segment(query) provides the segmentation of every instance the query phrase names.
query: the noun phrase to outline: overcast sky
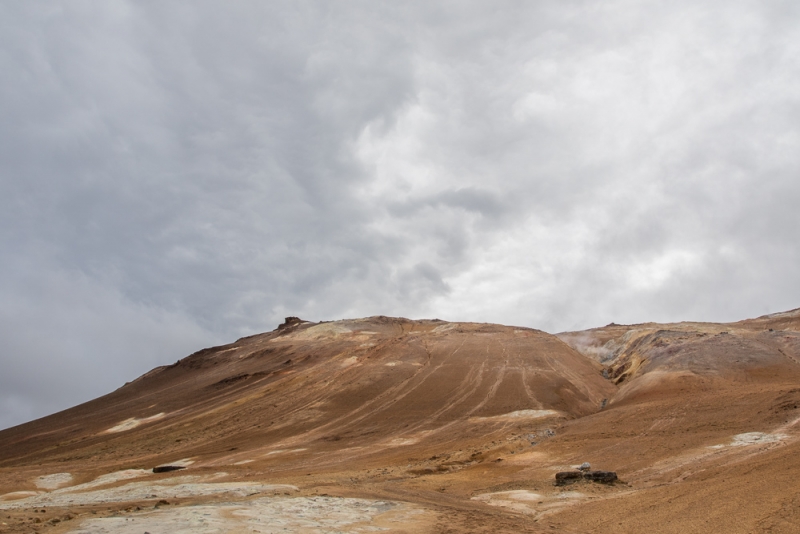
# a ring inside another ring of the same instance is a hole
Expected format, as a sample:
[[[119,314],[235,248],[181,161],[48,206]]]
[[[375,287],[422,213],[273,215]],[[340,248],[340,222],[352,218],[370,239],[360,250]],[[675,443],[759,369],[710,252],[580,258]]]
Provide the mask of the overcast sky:
[[[617,323],[689,320],[729,321],[800,307],[800,2],[790,1],[668,1],[300,2],[38,1],[0,3],[0,429],[103,395],[157,365],[167,364],[201,348],[272,329],[288,314],[316,321],[379,315],[494,322],[534,327],[553,332]]]

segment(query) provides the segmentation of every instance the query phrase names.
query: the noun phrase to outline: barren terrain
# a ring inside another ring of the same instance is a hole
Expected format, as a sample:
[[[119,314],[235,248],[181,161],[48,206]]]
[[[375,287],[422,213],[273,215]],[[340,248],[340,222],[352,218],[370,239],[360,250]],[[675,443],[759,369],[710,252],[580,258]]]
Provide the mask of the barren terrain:
[[[620,325],[554,335],[527,328],[381,317],[320,323],[289,320],[276,330],[197,352],[169,366],[157,368],[108,395],[60,413],[0,432],[0,532],[100,533],[223,532],[799,532],[800,501],[800,309],[730,324],[691,323]],[[594,469],[616,471],[619,481],[608,485],[586,481],[555,487],[555,472],[573,470],[585,461]]]

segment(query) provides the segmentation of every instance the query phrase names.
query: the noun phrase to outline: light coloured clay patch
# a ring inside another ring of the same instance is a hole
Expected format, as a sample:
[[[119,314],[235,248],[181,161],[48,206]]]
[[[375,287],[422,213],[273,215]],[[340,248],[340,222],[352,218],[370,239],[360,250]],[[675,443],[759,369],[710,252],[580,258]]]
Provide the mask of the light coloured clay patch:
[[[733,436],[732,441],[728,444],[722,444],[710,446],[707,448],[715,449],[719,449],[727,447],[735,447],[746,446],[756,444],[763,444],[780,442],[788,438],[788,436],[783,434],[770,434],[759,432],[750,432]]]
[[[166,414],[162,412],[149,417],[140,419],[134,418],[129,418],[106,430],[105,433],[117,433],[127,431],[136,428],[141,425],[147,423],[163,418]]]
[[[480,501],[492,506],[496,506],[516,511],[516,512],[530,515],[543,516],[584,501],[587,499],[587,495],[576,491],[568,491],[545,495],[540,494],[526,490],[513,490],[500,492],[488,493],[475,496],[472,500]]]
[[[395,438],[388,442],[387,446],[394,447],[401,446],[405,446],[415,444],[420,440],[413,438]]]
[[[179,460],[168,462],[159,465],[162,466],[174,466],[187,467],[193,464],[194,460],[190,458],[185,458]]]
[[[67,487],[56,490],[52,493],[64,493],[84,490],[94,488],[124,480],[145,476],[152,475],[152,471],[148,470],[134,469],[124,470],[102,475],[90,482]]]
[[[408,434],[403,437],[399,437],[388,440],[382,441],[380,445],[387,447],[395,447],[411,445],[418,443],[422,440],[437,432],[439,430],[424,430]]]
[[[358,363],[358,358],[354,356],[352,356],[345,359],[340,363],[341,367],[348,367]]]
[[[306,448],[299,448],[295,449],[282,449],[271,451],[265,454],[264,456],[268,456],[276,454],[285,453],[292,453],[299,452],[307,450]]]
[[[56,473],[53,474],[41,476],[35,479],[34,484],[39,488],[51,490],[55,489],[68,484],[72,481],[73,477],[70,473]]]
[[[507,508],[523,513],[533,513],[536,511],[530,505],[543,502],[544,496],[527,490],[514,490],[481,494],[471,498],[473,500],[480,501],[492,506]]]
[[[535,419],[561,415],[559,412],[552,410],[520,410],[509,413],[485,417],[471,417],[469,421],[478,422],[508,420]]]
[[[144,532],[168,532],[175,534],[242,532],[280,533],[287,532],[361,532],[395,530],[399,527],[412,531],[424,521],[426,512],[407,503],[331,497],[297,497],[293,498],[261,498],[245,502],[176,507],[136,513],[121,517],[97,518],[84,521],[77,529],[70,531],[74,534],[140,534]]]
[[[510,491],[507,491],[481,494],[472,498],[472,500],[476,500],[485,502],[492,500],[502,500],[521,501],[525,502],[532,501],[539,501],[543,499],[542,495],[526,490],[514,490]]]
[[[187,476],[164,479],[154,483],[146,481],[135,482],[116,487],[89,491],[75,491],[71,488],[45,493],[14,501],[0,502],[0,510],[36,507],[88,505],[95,504],[152,500],[222,495],[241,498],[259,494],[287,493],[298,491],[296,486],[277,484],[267,484],[256,482],[222,482],[218,483],[203,481],[228,476],[224,472],[210,477]]]
[[[731,444],[733,446],[743,446],[752,444],[773,443],[787,439],[788,436],[780,434],[769,434],[758,432],[749,432],[751,433],[746,433],[735,435]]]
[[[457,328],[458,325],[453,323],[448,323],[435,327],[432,331],[432,332],[437,333],[446,332],[453,329]]]

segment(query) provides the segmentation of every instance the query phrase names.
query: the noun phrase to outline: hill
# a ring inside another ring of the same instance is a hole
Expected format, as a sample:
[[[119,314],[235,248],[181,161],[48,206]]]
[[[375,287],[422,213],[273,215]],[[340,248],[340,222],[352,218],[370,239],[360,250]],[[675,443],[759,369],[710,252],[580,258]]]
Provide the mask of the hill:
[[[200,351],[168,366],[157,368],[108,395],[54,415],[0,432],[0,531],[21,532],[44,528],[49,532],[154,532],[191,525],[191,532],[288,531],[355,532],[378,528],[390,532],[619,532],[790,532],[800,520],[796,490],[800,404],[800,310],[728,324],[693,323],[620,325],[554,335],[528,328],[383,317],[316,323],[290,318],[276,330]],[[619,482],[607,485],[583,481],[567,487],[554,486],[554,474],[585,462],[618,473]]]

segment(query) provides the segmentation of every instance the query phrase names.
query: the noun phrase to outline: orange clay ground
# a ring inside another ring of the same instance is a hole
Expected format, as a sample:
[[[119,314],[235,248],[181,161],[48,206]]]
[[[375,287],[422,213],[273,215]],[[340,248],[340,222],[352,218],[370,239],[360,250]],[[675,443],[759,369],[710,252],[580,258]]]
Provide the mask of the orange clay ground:
[[[54,415],[0,432],[0,532],[150,533],[287,532],[670,532],[800,532],[800,310],[729,324],[698,323],[618,325],[555,336],[528,328],[377,317],[321,323],[289,321],[276,330],[198,352],[170,366],[158,368],[106,396]],[[583,464],[617,473],[619,482],[609,485],[585,482],[555,487],[554,474]],[[166,465],[183,468],[154,474],[153,467]]]

